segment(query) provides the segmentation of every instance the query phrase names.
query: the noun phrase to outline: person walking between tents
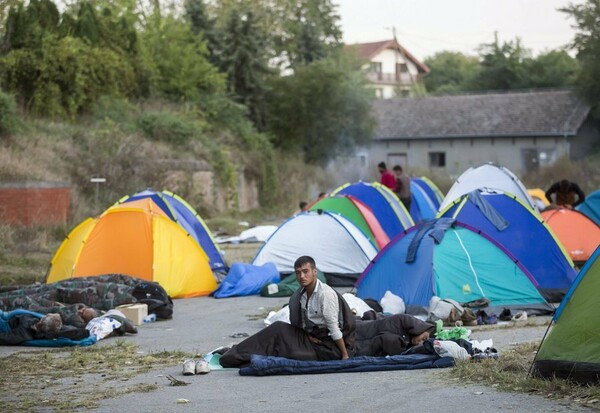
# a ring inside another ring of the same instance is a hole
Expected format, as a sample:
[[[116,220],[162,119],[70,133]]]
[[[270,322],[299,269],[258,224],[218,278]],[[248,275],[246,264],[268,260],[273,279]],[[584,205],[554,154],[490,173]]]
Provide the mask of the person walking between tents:
[[[410,211],[411,201],[411,196],[410,177],[403,174],[403,168],[399,165],[394,165],[393,169],[395,176],[395,186],[394,191],[398,197],[404,205],[407,211]]]
[[[563,206],[568,208],[572,208],[582,203],[585,199],[585,195],[577,183],[564,179],[554,183],[550,187],[545,194],[547,199],[553,204],[548,208],[559,206]]]
[[[378,165],[378,170],[381,175],[380,183],[385,186],[394,191],[396,186],[396,181],[394,175],[388,170],[386,165],[385,162],[380,162]]]

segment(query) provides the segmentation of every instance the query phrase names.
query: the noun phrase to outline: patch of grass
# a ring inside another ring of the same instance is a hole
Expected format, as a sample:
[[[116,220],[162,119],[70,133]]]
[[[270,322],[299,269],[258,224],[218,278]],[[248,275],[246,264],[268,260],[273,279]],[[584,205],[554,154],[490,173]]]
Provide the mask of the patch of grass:
[[[561,379],[545,379],[527,376],[539,345],[538,341],[517,346],[513,349],[502,352],[497,360],[485,359],[480,362],[464,361],[458,362],[452,373],[459,380],[491,387],[503,391],[528,393],[544,396],[549,398],[575,402],[580,404],[600,410],[600,386],[591,386],[580,385]]]
[[[98,345],[85,348],[61,349],[30,352],[20,352],[0,359],[0,387],[4,390],[0,395],[3,411],[18,411],[22,412],[35,411],[41,406],[57,411],[71,411],[83,408],[96,408],[100,400],[135,392],[143,393],[153,391],[159,387],[156,383],[146,383],[126,384],[134,377],[158,367],[180,364],[184,359],[194,356],[190,353],[179,351],[164,351],[142,355],[132,343],[118,339],[114,344],[104,346]],[[98,383],[107,383],[103,388]]]

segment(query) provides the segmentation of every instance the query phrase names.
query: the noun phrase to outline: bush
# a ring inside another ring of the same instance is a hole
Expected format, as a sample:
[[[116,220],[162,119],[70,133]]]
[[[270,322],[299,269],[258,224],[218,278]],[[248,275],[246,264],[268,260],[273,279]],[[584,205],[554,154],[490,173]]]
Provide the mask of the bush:
[[[0,91],[0,136],[9,134],[14,131],[18,121],[16,110],[16,104],[14,99],[11,95],[4,93]]]
[[[148,138],[159,141],[175,144],[184,144],[190,141],[196,132],[197,126],[195,122],[191,121],[180,115],[170,112],[151,112],[141,114],[137,121],[138,126]]]

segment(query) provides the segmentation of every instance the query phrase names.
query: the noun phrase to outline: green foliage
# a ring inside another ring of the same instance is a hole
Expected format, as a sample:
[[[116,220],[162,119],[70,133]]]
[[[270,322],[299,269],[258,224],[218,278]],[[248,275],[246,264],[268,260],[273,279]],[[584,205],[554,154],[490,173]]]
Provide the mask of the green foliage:
[[[170,15],[163,18],[154,15],[142,35],[143,52],[145,65],[150,70],[150,79],[151,91],[154,95],[166,97],[176,101],[195,100],[206,94],[219,93],[224,87],[224,78],[207,59],[207,51],[206,46],[199,35],[194,35],[190,27],[184,24],[174,16]]]
[[[600,4],[598,0],[588,0],[581,4],[569,4],[566,8],[559,9],[574,19],[577,30],[572,45],[577,51],[577,59],[579,60],[581,69],[577,75],[576,84],[581,94],[587,99],[590,104],[597,105],[600,94]]]
[[[465,90],[467,90],[469,84],[480,69],[478,57],[467,56],[459,52],[442,51],[427,59],[423,62],[432,70],[423,79],[424,84],[428,92],[433,93],[444,93]]]
[[[196,133],[198,127],[196,123],[176,113],[165,111],[161,112],[145,112],[140,115],[137,122],[139,127],[144,133],[148,137],[154,140],[168,143],[176,145],[180,145],[188,143]]]
[[[0,136],[7,135],[14,131],[18,123],[18,119],[14,97],[1,91],[0,92]]]
[[[528,57],[528,51],[522,47],[520,40],[518,38],[514,41],[505,42],[501,45],[496,37],[495,42],[488,44],[484,44],[480,46],[481,63],[481,69],[475,76],[471,83],[474,90],[504,90],[522,87],[525,72],[522,62],[525,57]]]
[[[579,67],[577,60],[573,59],[565,50],[554,50],[541,54],[534,59],[526,59],[523,63],[525,74],[524,87],[533,87],[537,88],[546,87],[563,87],[572,86]]]
[[[299,66],[293,75],[275,79],[272,83],[273,91],[269,97],[271,116],[269,126],[276,147],[299,154],[309,163],[324,163],[338,154],[349,153],[356,145],[369,143],[374,124],[370,114],[370,104],[372,93],[365,87],[363,74],[357,69],[361,63],[349,60],[348,56],[341,54],[335,58],[324,59],[305,66]]]

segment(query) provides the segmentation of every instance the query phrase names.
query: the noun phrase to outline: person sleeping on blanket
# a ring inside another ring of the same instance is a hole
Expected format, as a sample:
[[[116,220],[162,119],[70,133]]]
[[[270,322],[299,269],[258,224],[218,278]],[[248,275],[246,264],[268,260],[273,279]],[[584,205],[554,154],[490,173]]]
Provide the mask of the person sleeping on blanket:
[[[378,356],[399,354],[411,346],[422,344],[435,330],[435,326],[408,315],[396,315],[379,320],[357,321],[343,297],[329,286],[318,280],[315,260],[308,256],[302,256],[296,260],[294,267],[297,280],[301,287],[290,298],[289,304],[290,314],[290,324],[279,321],[274,323],[224,352],[219,360],[222,367],[243,367],[249,365],[252,354],[283,357],[297,360],[316,361],[337,360],[364,355]]]

